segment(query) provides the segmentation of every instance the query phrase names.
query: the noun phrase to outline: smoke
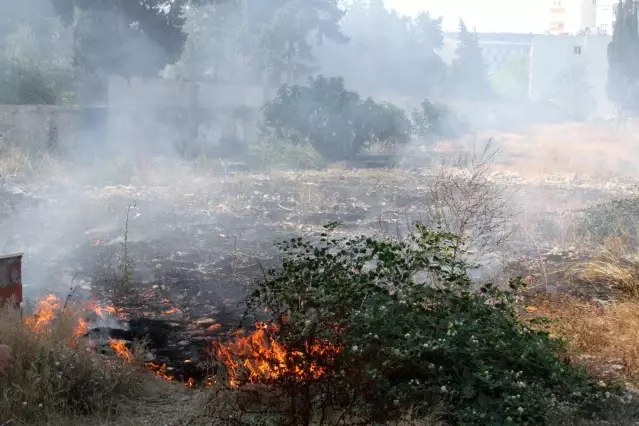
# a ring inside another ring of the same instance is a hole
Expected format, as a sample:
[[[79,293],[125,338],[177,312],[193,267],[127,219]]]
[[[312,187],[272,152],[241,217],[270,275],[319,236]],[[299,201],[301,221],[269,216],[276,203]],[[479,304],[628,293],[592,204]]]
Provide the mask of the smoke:
[[[304,229],[348,204],[367,211],[352,223],[373,224],[381,214],[391,225],[419,219],[426,200],[394,198],[393,189],[368,189],[365,198],[357,184],[330,195],[325,187],[313,192],[320,179],[309,173],[293,179],[285,174],[235,173],[229,157],[240,163],[249,163],[246,146],[259,138],[260,107],[281,83],[304,84],[308,76],[344,77],[346,88],[381,102],[391,102],[411,113],[425,104],[449,113],[440,124],[447,131],[434,137],[416,136],[394,153],[398,167],[385,176],[396,174],[403,185],[427,186],[435,177],[443,159],[450,161],[475,142],[496,138],[494,145],[511,149],[512,134],[561,116],[583,90],[555,91],[564,71],[553,64],[589,64],[602,58],[605,41],[585,45],[582,39],[566,38],[556,45],[536,36],[481,34],[476,36],[488,79],[459,78],[451,69],[455,63],[474,72],[476,64],[459,58],[460,35],[442,30],[443,22],[435,12],[408,17],[384,8],[382,1],[350,1],[339,24],[342,35],[318,37],[326,22],[303,34],[314,14],[300,11],[305,2],[292,1],[282,14],[260,1],[251,10],[234,1],[185,9],[185,46],[179,58],[174,57],[176,40],[166,41],[171,48],[158,44],[159,35],[145,33],[118,10],[78,10],[68,26],[63,25],[48,0],[24,2],[1,0],[0,60],[29,69],[29,81],[4,78],[0,83],[1,103],[51,103],[55,106],[0,111],[0,146],[2,153],[1,195],[11,205],[1,223],[0,252],[25,252],[23,276],[27,295],[34,296],[50,289],[61,291],[78,284],[88,289],[110,265],[116,268],[125,233],[141,279],[175,284],[183,273],[212,287],[217,273],[235,275],[237,251],[259,251],[280,235]],[[451,91],[472,80],[504,85],[485,98],[464,98],[465,90]],[[334,204],[318,212],[306,211],[317,194]],[[590,84],[601,84],[600,65],[584,78]],[[30,87],[44,82],[39,92],[14,90],[28,83]],[[27,157],[13,154],[25,146],[35,147]],[[356,172],[343,171],[343,179],[359,180]],[[57,141],[50,154],[44,141],[50,137]],[[573,59],[576,44],[583,47],[581,58]],[[277,187],[284,180],[300,192]],[[383,157],[380,147],[365,154]],[[383,178],[373,177],[380,188],[387,184]],[[133,203],[137,204],[127,221],[127,208]],[[264,203],[260,210],[252,204],[259,198]],[[25,128],[41,129],[27,134]],[[495,157],[500,162],[515,160]]]

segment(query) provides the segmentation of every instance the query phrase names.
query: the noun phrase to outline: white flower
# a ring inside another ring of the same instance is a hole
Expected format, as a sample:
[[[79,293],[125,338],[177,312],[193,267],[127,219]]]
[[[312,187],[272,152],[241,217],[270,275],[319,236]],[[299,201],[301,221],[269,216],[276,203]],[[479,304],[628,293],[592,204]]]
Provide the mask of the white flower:
[[[445,385],[441,387],[440,390],[441,392],[446,393],[448,392],[447,388]]]
[[[359,346],[355,345],[352,347],[352,351],[355,352],[357,352],[359,348],[357,347]]]
[[[520,407],[516,410],[521,414],[524,412],[524,408]]]

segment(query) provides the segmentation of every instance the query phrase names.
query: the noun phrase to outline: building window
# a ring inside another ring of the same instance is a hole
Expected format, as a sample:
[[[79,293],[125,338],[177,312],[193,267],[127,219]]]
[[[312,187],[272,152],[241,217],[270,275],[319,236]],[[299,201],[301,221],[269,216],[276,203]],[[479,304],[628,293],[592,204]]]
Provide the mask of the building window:
[[[581,55],[582,53],[582,46],[574,46],[573,49],[573,53],[576,55]]]

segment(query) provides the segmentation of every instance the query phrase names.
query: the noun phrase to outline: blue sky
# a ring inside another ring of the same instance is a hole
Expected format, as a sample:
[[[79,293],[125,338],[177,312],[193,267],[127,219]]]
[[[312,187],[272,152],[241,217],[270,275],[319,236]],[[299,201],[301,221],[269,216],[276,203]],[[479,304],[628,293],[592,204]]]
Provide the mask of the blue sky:
[[[548,2],[544,0],[384,0],[387,8],[395,9],[406,15],[414,15],[423,10],[430,11],[434,16],[444,16],[444,28],[448,30],[455,29],[461,16],[469,27],[476,27],[477,31],[484,32],[518,32],[525,33],[546,31],[548,19]]]

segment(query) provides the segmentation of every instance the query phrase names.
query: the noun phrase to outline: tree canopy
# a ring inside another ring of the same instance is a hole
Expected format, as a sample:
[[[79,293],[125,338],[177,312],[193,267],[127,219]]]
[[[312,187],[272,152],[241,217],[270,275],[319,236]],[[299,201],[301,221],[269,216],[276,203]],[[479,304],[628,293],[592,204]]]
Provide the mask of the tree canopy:
[[[459,44],[455,53],[455,58],[450,68],[450,88],[451,94],[461,97],[475,99],[484,99],[490,96],[492,91],[488,74],[485,66],[481,49],[476,34],[469,31],[463,20],[460,20],[459,29]]]
[[[607,91],[611,101],[621,107],[637,107],[639,103],[639,40],[638,17],[638,6],[633,0],[620,0],[615,9],[617,18],[615,22],[612,40],[608,47],[608,61],[609,67]]]
[[[264,82],[276,87],[283,83],[293,84],[302,80],[317,69],[313,48],[327,39],[337,43],[345,43],[350,40],[341,32],[340,25],[344,13],[337,0],[247,0],[242,2],[230,1],[222,6],[203,6],[187,10],[185,29],[188,35],[184,53],[176,66],[179,77],[208,78],[216,81],[235,82]]]
[[[140,75],[145,76],[154,75],[168,63],[174,62],[181,56],[186,37],[183,29],[185,21],[183,9],[187,4],[216,3],[224,0],[51,0],[56,12],[67,26],[73,26],[75,35],[76,64],[86,70],[92,72],[98,71],[129,76]]]
[[[349,86],[363,93],[379,95],[393,93],[424,96],[432,95],[444,82],[446,71],[446,66],[438,54],[443,45],[442,20],[425,12],[415,17],[406,17],[386,8],[381,0],[356,0],[351,3],[342,22],[342,31],[351,38],[351,42],[342,46],[327,44],[317,49],[323,74],[343,76]]]

